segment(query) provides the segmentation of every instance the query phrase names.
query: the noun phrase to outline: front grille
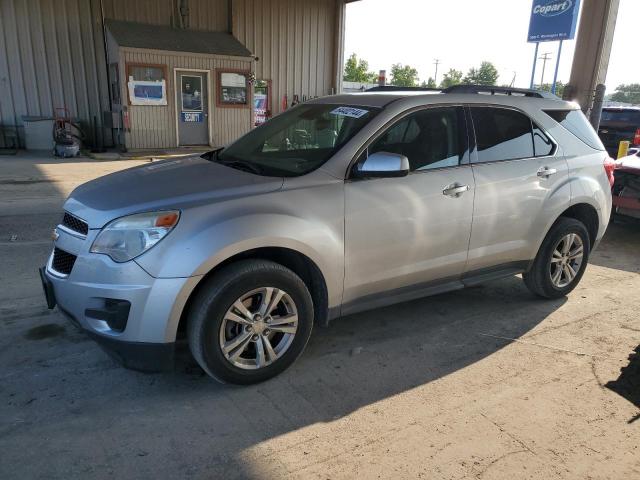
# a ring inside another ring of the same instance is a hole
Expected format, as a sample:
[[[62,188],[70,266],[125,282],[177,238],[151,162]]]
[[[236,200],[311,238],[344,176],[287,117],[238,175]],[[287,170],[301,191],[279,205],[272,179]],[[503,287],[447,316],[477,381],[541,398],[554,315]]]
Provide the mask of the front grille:
[[[62,225],[68,228],[73,231],[80,233],[84,235],[87,235],[89,229],[88,224],[84,221],[66,212],[65,211],[63,218]]]
[[[56,247],[54,251],[52,263],[52,269],[62,274],[69,275],[73,267],[77,257],[74,255],[67,252]]]

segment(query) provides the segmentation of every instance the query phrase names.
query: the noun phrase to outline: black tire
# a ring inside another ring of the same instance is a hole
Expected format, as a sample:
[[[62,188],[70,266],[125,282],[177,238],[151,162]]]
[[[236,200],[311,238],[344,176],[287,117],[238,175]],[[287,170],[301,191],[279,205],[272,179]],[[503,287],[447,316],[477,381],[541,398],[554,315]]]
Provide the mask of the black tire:
[[[590,241],[588,231],[583,223],[573,218],[560,217],[551,228],[544,240],[529,271],[522,274],[525,284],[531,292],[541,297],[552,299],[563,297],[573,290],[581,280],[589,260],[590,248]],[[581,264],[574,278],[569,284],[562,288],[555,286],[552,281],[550,267],[553,251],[560,240],[571,232],[579,236],[583,246],[583,255]]]
[[[294,272],[279,264],[268,260],[250,259],[240,261],[225,267],[210,278],[200,289],[188,313],[188,340],[190,349],[197,363],[213,378],[223,383],[244,384],[251,384],[264,381],[277,375],[289,367],[302,353],[312,332],[314,313],[312,298],[305,284]],[[291,343],[286,351],[272,363],[259,369],[249,370],[235,366],[225,356],[219,342],[220,331],[226,312],[237,299],[249,292],[264,287],[275,287],[286,291],[295,304],[298,316],[297,329]]]

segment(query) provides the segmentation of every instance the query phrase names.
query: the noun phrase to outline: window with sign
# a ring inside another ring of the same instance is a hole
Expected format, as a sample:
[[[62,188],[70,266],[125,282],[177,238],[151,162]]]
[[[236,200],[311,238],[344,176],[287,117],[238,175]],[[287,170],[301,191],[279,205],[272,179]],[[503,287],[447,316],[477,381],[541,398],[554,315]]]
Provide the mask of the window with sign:
[[[127,77],[128,81],[141,81],[160,82],[166,79],[165,65],[130,64],[127,64]]]
[[[218,75],[218,105],[223,106],[244,106],[248,105],[247,73],[239,72],[220,71]]]
[[[129,96],[129,104],[134,105],[166,105],[166,65],[138,64],[126,63],[126,80]]]

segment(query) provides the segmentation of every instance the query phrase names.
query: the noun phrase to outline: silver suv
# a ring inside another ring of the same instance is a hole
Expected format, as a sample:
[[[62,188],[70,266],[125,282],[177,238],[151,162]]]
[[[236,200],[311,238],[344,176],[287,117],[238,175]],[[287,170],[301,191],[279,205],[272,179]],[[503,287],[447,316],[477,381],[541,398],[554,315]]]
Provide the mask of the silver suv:
[[[582,278],[590,254],[604,234],[610,214],[612,174],[605,148],[576,105],[533,91],[455,87],[439,93],[388,91],[325,97],[300,104],[251,131],[231,145],[199,157],[167,160],[108,175],[78,187],[65,203],[63,220],[54,232],[55,246],[41,274],[49,308],[55,305],[128,366],[143,370],[161,370],[172,366],[175,341],[185,337],[196,360],[207,373],[220,381],[244,384],[262,381],[284,371],[303,351],[316,321],[321,325],[337,317],[520,273],[531,292],[548,299],[567,295]]]

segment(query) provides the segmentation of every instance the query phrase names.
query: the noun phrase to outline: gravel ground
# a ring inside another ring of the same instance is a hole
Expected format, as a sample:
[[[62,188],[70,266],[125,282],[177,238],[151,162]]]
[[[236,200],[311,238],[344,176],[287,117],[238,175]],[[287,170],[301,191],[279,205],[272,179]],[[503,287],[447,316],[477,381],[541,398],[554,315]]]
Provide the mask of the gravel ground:
[[[396,478],[455,479],[463,478],[610,479],[640,478],[640,340],[640,226],[612,224],[578,288],[566,300],[542,301],[530,296],[519,277],[343,318],[315,331],[306,353],[290,370],[272,381],[253,387],[221,386],[207,379],[184,351],[174,373],[147,375],[123,369],[55,311],[46,310],[36,272],[48,255],[50,231],[59,219],[63,199],[74,186],[90,178],[140,163],[132,161],[98,162],[81,159],[61,162],[42,157],[0,158],[0,282],[0,478],[199,478],[310,479]]]

